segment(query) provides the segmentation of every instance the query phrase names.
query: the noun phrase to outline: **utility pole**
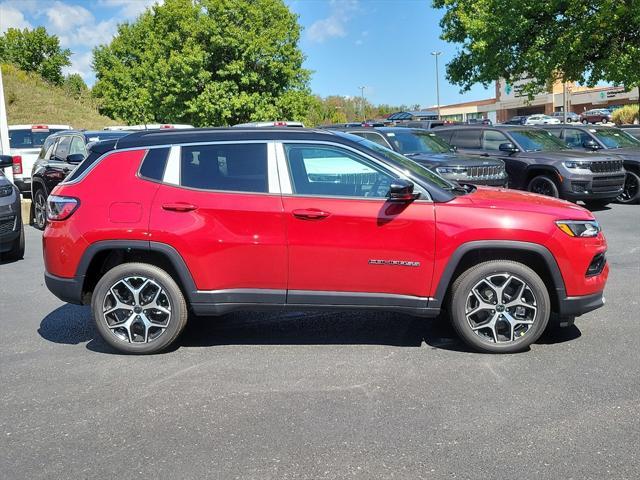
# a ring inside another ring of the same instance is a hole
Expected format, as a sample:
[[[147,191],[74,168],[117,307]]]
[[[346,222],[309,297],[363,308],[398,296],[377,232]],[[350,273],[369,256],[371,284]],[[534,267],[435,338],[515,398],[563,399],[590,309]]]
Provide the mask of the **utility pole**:
[[[567,122],[567,89],[566,80],[565,82],[563,78],[563,123],[566,124]]]
[[[434,51],[430,53],[435,57],[436,75],[436,84],[437,106],[437,112],[438,120],[442,119],[441,118],[440,107],[439,82],[439,78],[438,57],[443,53],[440,51]]]
[[[365,107],[364,89],[367,87],[363,86],[359,86],[361,87],[357,87],[361,90],[361,106],[362,122],[364,123],[366,122]]]

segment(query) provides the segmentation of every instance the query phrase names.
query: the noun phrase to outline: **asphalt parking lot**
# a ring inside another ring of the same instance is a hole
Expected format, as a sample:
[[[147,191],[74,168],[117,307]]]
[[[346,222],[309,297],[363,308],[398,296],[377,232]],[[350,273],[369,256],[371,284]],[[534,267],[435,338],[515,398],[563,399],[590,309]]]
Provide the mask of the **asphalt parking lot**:
[[[1,479],[114,478],[329,479],[333,478],[586,479],[637,479],[640,471],[640,206],[615,205],[596,214],[608,237],[611,272],[605,308],[579,318],[575,327],[546,335],[527,352],[514,355],[484,355],[468,352],[444,321],[428,321],[398,314],[364,313],[245,313],[191,321],[176,348],[162,355],[143,357],[117,355],[96,336],[88,308],[62,304],[44,287],[40,232],[27,227],[27,252],[24,261],[0,265],[0,452]]]

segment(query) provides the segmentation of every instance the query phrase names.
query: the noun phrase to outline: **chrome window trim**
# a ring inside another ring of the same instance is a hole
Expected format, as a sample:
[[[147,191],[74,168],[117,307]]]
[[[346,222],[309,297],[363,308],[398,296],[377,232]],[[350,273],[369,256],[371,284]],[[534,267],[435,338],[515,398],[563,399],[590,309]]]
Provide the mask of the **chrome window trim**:
[[[284,162],[284,175],[286,175],[289,183],[290,191],[282,191],[283,196],[307,197],[312,198],[328,198],[349,199],[375,201],[380,201],[384,202],[388,201],[388,197],[369,197],[347,196],[315,195],[301,194],[297,194],[292,191],[292,181],[284,148],[284,144],[293,144],[291,143],[314,145],[325,145],[340,149],[345,149],[373,163],[379,168],[386,172],[390,172],[398,178],[402,178],[412,181],[419,190],[422,197],[412,202],[424,203],[433,203],[429,192],[423,187],[412,180],[402,171],[375,158],[360,150],[344,144],[329,141],[319,140],[286,140],[279,142]],[[278,169],[282,173],[282,167]],[[278,162],[280,167],[282,162]]]

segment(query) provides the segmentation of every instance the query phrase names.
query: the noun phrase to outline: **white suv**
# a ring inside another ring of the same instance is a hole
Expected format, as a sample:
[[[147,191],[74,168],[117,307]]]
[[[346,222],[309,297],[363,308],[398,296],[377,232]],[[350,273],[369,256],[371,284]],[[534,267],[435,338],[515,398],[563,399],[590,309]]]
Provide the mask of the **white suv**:
[[[536,114],[528,117],[525,123],[527,125],[536,125],[555,124],[559,124],[561,123],[559,119],[547,115],[541,114]]]
[[[69,125],[8,125],[10,153],[13,158],[13,182],[25,197],[30,197],[31,193],[31,173],[33,165],[38,156],[46,138],[51,134],[59,131],[71,129]]]

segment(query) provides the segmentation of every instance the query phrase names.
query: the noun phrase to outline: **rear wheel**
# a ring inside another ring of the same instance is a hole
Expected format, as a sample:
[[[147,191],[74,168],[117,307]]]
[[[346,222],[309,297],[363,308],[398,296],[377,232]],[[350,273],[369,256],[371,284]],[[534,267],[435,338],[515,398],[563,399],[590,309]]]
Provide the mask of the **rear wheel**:
[[[39,188],[35,193],[33,198],[34,218],[34,226],[40,230],[44,230],[46,226],[47,221],[46,210],[46,197],[42,188]]]
[[[92,296],[92,307],[94,319],[98,330],[105,341],[114,348],[124,353],[147,354],[160,352],[174,342],[182,331],[187,321],[187,306],[179,286],[165,271],[153,265],[141,263],[126,263],[109,270],[99,281]]]
[[[524,264],[510,260],[496,260],[482,263],[469,268],[453,283],[450,307],[452,324],[457,333],[468,345],[477,350],[490,353],[511,353],[524,350],[539,338],[548,324],[550,313],[550,299],[546,286],[538,274]]]
[[[559,198],[559,190],[556,184],[553,179],[548,176],[544,175],[540,175],[533,178],[529,183],[527,188],[530,192],[553,197]]]
[[[617,198],[617,202],[625,204],[632,204],[640,202],[640,177],[637,173],[630,171],[626,172],[624,187],[623,186],[623,191]]]

